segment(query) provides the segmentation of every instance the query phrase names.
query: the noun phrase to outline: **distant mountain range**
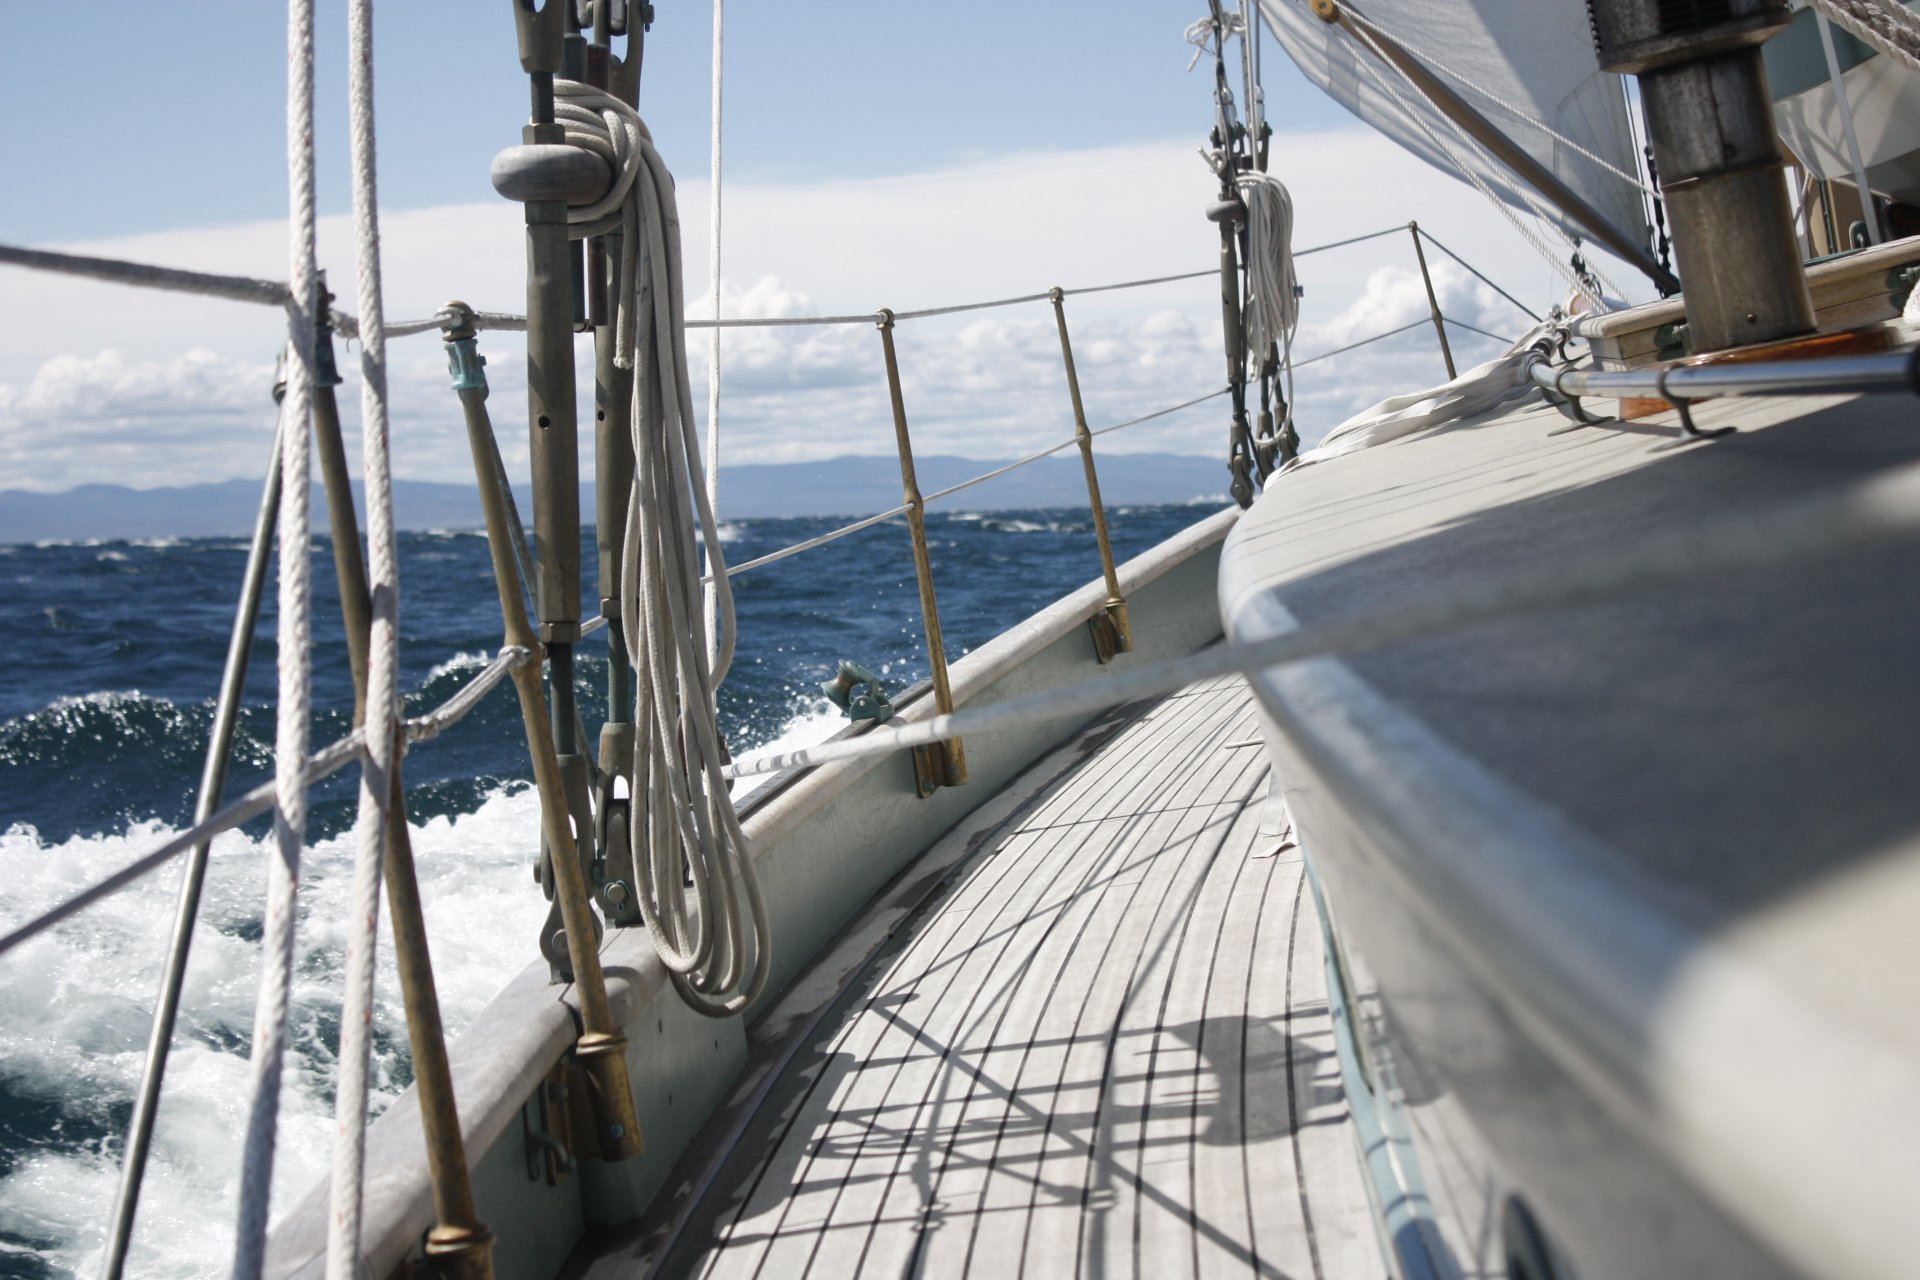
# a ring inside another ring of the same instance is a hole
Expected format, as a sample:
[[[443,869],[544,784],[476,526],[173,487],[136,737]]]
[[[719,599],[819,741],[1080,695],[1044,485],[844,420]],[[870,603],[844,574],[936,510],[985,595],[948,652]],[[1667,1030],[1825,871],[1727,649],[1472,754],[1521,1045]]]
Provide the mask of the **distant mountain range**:
[[[137,489],[111,485],[88,485],[55,494],[0,489],[0,543],[70,540],[244,535],[251,530],[262,486],[249,480],[173,488]],[[821,462],[741,465],[726,468],[721,477],[722,518],[867,514],[899,505],[902,490],[897,460],[887,456],[850,456]],[[1229,474],[1221,459],[1167,454],[1132,454],[1101,457],[1098,469],[1104,502],[1112,506],[1225,498]],[[1077,452],[1067,451],[943,500],[935,509],[980,510],[1067,508],[1087,505],[1084,475]],[[484,521],[472,486],[398,480],[395,485],[396,520],[404,529],[477,529]],[[933,456],[916,459],[919,486],[928,495],[1004,464],[960,457]],[[591,484],[583,486],[582,513],[590,521],[594,510]],[[313,512],[317,523],[324,524],[324,507],[316,490]],[[529,507],[525,489],[515,489],[524,513]]]

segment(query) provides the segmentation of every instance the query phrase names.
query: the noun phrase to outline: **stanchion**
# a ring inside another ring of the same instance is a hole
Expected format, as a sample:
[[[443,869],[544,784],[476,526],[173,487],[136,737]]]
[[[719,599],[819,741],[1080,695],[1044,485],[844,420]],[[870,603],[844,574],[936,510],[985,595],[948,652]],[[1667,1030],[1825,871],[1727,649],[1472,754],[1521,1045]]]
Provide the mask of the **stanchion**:
[[[918,487],[893,335],[894,312],[883,308],[878,314],[877,327],[881,335],[906,506],[937,713],[949,714],[954,710],[924,523],[924,502]],[[941,786],[963,785],[967,778],[963,743],[957,738],[913,749],[917,792],[924,797]]]

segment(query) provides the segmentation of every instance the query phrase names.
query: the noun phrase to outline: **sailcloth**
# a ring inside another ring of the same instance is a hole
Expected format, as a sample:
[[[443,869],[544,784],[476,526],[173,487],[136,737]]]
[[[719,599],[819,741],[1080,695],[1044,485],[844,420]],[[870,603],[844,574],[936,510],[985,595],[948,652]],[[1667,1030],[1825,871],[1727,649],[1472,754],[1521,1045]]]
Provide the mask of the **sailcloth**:
[[[1559,140],[1563,138],[1626,173],[1637,172],[1635,151],[1620,78],[1600,70],[1582,0],[1338,0],[1402,46],[1526,152],[1550,170],[1633,243],[1647,244],[1650,236],[1640,192],[1633,183]],[[1307,0],[1258,0],[1268,29],[1308,78],[1374,128],[1441,170],[1460,176],[1453,162],[1434,147],[1405,106],[1382,92],[1367,68],[1398,78],[1350,33],[1314,14]],[[1457,148],[1494,192],[1521,209],[1530,207],[1516,192],[1520,179],[1461,144]],[[1429,127],[1450,141],[1457,135],[1443,116],[1407,87]],[[1587,235],[1575,222],[1559,220],[1572,235]]]

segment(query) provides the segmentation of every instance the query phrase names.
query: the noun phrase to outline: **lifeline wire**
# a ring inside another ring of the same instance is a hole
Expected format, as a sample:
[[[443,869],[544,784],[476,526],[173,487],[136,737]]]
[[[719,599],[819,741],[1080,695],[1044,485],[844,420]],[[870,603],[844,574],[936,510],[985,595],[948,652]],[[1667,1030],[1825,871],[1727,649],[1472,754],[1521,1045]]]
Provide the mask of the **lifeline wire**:
[[[722,771],[726,777],[750,776],[880,754],[955,736],[1086,713],[1226,674],[1248,673],[1307,658],[1338,655],[1550,608],[1598,602],[1633,589],[1674,584],[1725,572],[1750,571],[1881,543],[1920,531],[1920,464],[1912,464],[1884,476],[1762,516],[1743,515],[1716,523],[1692,538],[1682,553],[1662,542],[1624,551],[1613,549],[1501,580],[1469,595],[1437,596],[1251,645],[1232,646],[1119,671],[1076,686],[788,753],[764,753],[735,762]],[[276,785],[270,781],[87,889],[0,937],[0,956],[199,843],[270,810]],[[471,710],[514,667],[535,659],[528,650],[509,647],[436,711],[407,721],[408,743],[429,740]],[[361,746],[357,731],[325,748],[304,764],[309,784],[348,764]],[[1899,380],[1879,379],[1874,389],[1920,391],[1920,363],[1905,356],[1906,372]],[[1735,386],[1702,386],[1701,394],[1739,394]],[[581,625],[584,636],[605,625],[598,617]],[[1574,394],[1606,394],[1606,388],[1576,386]],[[1534,380],[1553,380],[1544,370]]]
[[[197,845],[273,810],[279,782],[270,779],[85,889],[0,937],[0,956],[5,954],[51,927],[152,872]],[[406,740],[409,746],[434,739],[465,716],[513,669],[535,658],[527,649],[507,645],[492,662],[438,708],[406,722]],[[363,731],[359,729],[331,743],[301,763],[305,782],[310,786],[338,771],[358,757],[364,743]],[[582,625],[583,635],[605,624],[602,619]]]
[[[290,294],[285,283],[257,278],[188,271],[123,260],[71,254],[0,244],[0,264],[110,283],[285,308]],[[503,312],[442,310],[426,318],[386,322],[383,330],[388,339],[439,331],[457,319],[469,320],[477,331],[526,331],[526,316]],[[687,328],[762,328],[872,325],[878,318],[878,311],[853,314],[751,318],[690,319]],[[1050,291],[894,313],[896,322],[1050,300]],[[1065,296],[1112,292],[1218,276],[1217,267],[1198,271],[1061,290]],[[1398,233],[1404,227],[1396,226],[1295,251],[1297,258]],[[359,337],[359,320],[347,312],[330,308],[329,319],[338,334],[348,338]]]

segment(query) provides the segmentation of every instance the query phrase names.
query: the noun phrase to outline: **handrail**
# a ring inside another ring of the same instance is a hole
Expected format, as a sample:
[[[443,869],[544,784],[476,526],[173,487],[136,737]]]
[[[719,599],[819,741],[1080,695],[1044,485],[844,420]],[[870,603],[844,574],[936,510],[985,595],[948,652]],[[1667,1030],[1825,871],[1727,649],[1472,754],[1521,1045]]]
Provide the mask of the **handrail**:
[[[1920,347],[1909,351],[1812,359],[1693,366],[1661,366],[1615,371],[1582,370],[1550,366],[1544,353],[1536,352],[1526,371],[1536,385],[1564,396],[1653,397],[1677,402],[1718,397],[1765,396],[1910,390],[1920,395]]]

